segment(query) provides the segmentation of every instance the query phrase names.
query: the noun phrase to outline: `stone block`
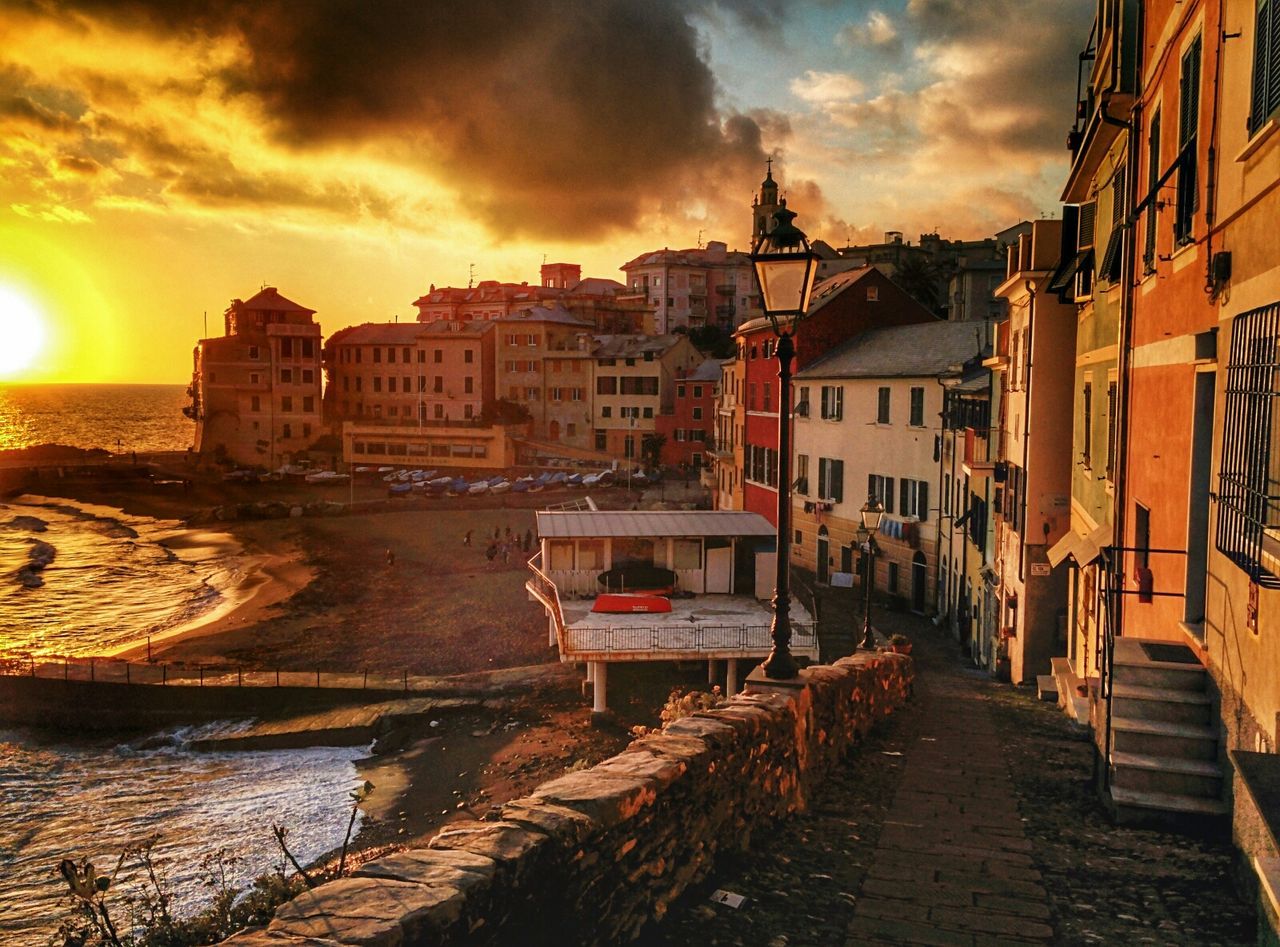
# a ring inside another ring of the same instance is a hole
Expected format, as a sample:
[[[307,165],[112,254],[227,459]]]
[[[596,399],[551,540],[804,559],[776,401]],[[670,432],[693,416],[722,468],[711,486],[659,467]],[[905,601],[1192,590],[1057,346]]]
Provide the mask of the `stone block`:
[[[529,855],[547,843],[547,835],[527,827],[505,822],[459,822],[451,824],[428,843],[429,849],[445,849],[460,850],[485,857],[502,865],[513,867],[528,860]]]
[[[652,781],[661,791],[686,774],[689,768],[687,763],[682,760],[655,754],[642,747],[632,746],[622,753],[606,760],[594,767],[593,772],[611,775],[617,775]]]
[[[664,733],[668,735],[690,736],[702,739],[710,745],[722,750],[736,744],[738,740],[738,730],[730,724],[714,717],[697,714],[676,721],[665,728]]]
[[[652,781],[634,776],[614,775],[585,771],[566,775],[537,787],[533,797],[583,812],[602,828],[606,829],[632,817],[653,803],[656,797],[655,787]]]
[[[566,849],[575,849],[599,832],[600,826],[588,815],[578,810],[559,805],[534,797],[526,797],[508,802],[501,808],[502,820],[530,827],[547,835],[552,843]]]
[[[492,881],[496,870],[496,863],[493,859],[464,850],[438,849],[412,849],[369,861],[352,873],[353,877],[381,878],[418,884],[443,885],[457,889],[465,894]]]
[[[308,937],[298,937],[282,933],[273,933],[263,928],[258,928],[239,932],[221,943],[228,947],[342,947],[337,941]]]
[[[303,893],[279,908],[267,930],[270,934],[335,941],[341,944],[363,947],[400,947],[404,944],[423,942],[429,937],[442,935],[457,923],[462,916],[463,896],[457,889],[369,878],[343,878]]]

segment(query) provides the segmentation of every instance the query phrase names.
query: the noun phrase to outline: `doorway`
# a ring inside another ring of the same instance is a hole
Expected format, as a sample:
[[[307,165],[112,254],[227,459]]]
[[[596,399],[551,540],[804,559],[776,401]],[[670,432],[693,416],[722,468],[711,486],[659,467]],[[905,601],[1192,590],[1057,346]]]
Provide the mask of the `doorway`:
[[[829,542],[828,531],[825,526],[821,526],[818,531],[816,561],[816,581],[821,584],[827,584],[829,580]]]
[[[1192,431],[1191,464],[1188,503],[1187,546],[1184,609],[1184,621],[1203,638],[1207,573],[1211,452],[1216,376],[1215,372],[1198,372],[1195,379]]]
[[[912,561],[912,590],[911,594],[912,610],[917,613],[923,613],[925,609],[926,595],[927,568],[926,559],[922,552],[917,551],[914,555]]]

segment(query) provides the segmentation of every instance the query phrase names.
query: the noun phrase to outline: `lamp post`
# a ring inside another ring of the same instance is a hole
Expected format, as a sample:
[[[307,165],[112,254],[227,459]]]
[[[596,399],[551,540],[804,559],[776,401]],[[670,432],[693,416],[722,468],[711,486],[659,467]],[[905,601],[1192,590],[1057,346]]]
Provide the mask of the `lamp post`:
[[[862,528],[860,532],[865,534],[865,550],[867,555],[864,582],[865,595],[863,637],[860,647],[866,650],[874,650],[876,645],[870,619],[870,612],[874,579],[874,556],[877,549],[874,537],[879,528],[885,509],[874,496],[870,495],[861,510]]]
[[[779,409],[776,568],[775,593],[773,598],[772,649],[763,666],[765,677],[785,680],[796,675],[798,667],[789,650],[791,638],[789,581],[791,490],[790,466],[791,440],[791,366],[795,353],[793,336],[797,325],[807,312],[818,261],[803,232],[792,223],[797,214],[787,209],[785,199],[774,215],[775,227],[756,241],[751,258],[764,309],[777,339],[776,352],[779,368]]]

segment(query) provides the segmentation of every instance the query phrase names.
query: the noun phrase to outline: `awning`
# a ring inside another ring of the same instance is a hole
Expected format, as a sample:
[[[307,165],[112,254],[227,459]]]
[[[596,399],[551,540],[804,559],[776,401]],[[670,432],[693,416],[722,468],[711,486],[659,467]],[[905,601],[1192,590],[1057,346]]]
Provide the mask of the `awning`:
[[[1056,567],[1071,554],[1075,543],[1081,537],[1072,531],[1067,531],[1047,552],[1047,559],[1052,567]]]
[[[1056,567],[1069,556],[1074,559],[1078,567],[1083,568],[1098,558],[1102,549],[1111,545],[1113,540],[1113,529],[1111,525],[1103,525],[1085,535],[1070,531],[1048,550],[1047,557],[1051,567]]]

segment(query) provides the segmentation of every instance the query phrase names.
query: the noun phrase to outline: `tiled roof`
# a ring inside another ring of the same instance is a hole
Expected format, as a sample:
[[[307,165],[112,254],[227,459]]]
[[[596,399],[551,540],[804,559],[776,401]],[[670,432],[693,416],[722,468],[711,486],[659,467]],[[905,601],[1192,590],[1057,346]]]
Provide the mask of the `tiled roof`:
[[[502,317],[497,320],[500,324],[541,322],[562,324],[589,329],[594,328],[594,324],[580,318],[561,306],[557,305],[552,307],[537,306]]]
[[[275,287],[265,287],[248,300],[232,302],[233,307],[237,305],[244,310],[255,311],[259,310],[268,311],[290,311],[314,314],[315,310],[304,307],[282,296]]]
[[[708,249],[691,248],[678,250],[666,249],[644,253],[621,266],[624,271],[636,267],[658,265],[680,265],[696,267],[706,267],[750,265],[750,255],[740,251],[726,251],[723,255],[717,254],[713,255]]]
[[[595,358],[621,358],[642,356],[646,351],[657,354],[664,353],[680,342],[681,336],[671,335],[648,336],[642,335],[607,335],[599,337],[599,347],[592,353]]]
[[[708,358],[682,379],[684,381],[719,381],[722,374],[722,367],[720,362],[713,358]]]
[[[756,513],[737,511],[570,511],[562,512],[540,511],[536,514],[539,537],[554,538],[752,536],[769,537],[776,536],[776,530],[765,518]]]
[[[367,323],[338,330],[329,337],[328,344],[380,344],[403,345],[412,344],[428,328],[421,323],[410,322],[408,323]]]
[[[959,373],[964,363],[983,353],[985,346],[985,324],[980,322],[937,322],[875,329],[856,336],[796,374],[796,378],[911,377],[928,377]]]
[[[625,285],[612,279],[593,277],[585,278],[569,291],[569,296],[611,296],[626,289]]]

